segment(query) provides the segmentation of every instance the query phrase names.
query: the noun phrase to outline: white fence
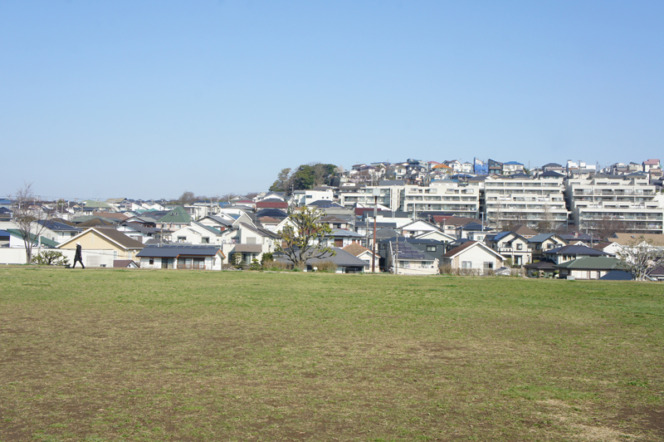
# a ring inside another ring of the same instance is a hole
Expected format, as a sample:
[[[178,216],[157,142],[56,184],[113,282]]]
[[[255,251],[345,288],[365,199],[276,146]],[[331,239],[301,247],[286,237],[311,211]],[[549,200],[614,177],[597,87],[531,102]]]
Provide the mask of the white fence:
[[[109,250],[83,250],[82,256],[83,262],[86,267],[103,267],[112,268],[114,260],[117,259],[117,254]],[[26,260],[25,249],[21,248],[8,248],[4,247],[0,249],[0,265],[17,265],[26,264]],[[73,265],[75,250],[59,249],[38,249],[36,246],[33,250],[33,256],[36,256],[40,251],[51,250],[61,252],[68,260]]]

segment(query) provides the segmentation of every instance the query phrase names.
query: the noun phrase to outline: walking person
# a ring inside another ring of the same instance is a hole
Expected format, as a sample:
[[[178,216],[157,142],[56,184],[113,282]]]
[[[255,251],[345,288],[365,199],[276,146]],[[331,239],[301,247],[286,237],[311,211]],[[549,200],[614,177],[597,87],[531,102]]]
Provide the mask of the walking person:
[[[77,262],[79,262],[80,263],[82,268],[85,269],[85,267],[82,260],[82,248],[80,243],[76,243],[76,250],[75,254],[74,261],[72,268],[75,268]]]

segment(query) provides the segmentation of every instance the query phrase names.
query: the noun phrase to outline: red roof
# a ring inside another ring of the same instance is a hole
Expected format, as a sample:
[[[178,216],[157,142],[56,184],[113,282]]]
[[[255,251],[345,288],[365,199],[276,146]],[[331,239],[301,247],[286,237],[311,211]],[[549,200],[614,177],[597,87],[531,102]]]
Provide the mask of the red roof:
[[[264,201],[256,203],[256,208],[259,209],[273,208],[280,209],[287,209],[288,207],[288,203],[284,201],[277,202],[275,201]]]

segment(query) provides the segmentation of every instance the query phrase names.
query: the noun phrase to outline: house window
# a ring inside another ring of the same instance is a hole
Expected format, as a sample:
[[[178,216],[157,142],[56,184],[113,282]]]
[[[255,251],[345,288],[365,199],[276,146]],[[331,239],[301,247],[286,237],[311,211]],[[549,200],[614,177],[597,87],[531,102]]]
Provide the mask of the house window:
[[[522,250],[522,245],[521,243],[517,243],[516,246],[516,250]]]
[[[184,236],[178,236],[177,238],[177,242],[183,243],[181,242],[186,242],[186,237]]]
[[[428,252],[436,252],[436,246],[434,245],[427,245],[426,250]]]
[[[210,238],[208,237],[202,237],[201,242],[203,244],[210,244]]]
[[[494,265],[493,262],[484,262],[483,264],[484,270],[492,270]]]
[[[154,258],[150,258],[149,260],[149,264],[152,265],[154,265]]]
[[[470,261],[462,261],[462,269],[471,269],[472,267],[472,262]]]

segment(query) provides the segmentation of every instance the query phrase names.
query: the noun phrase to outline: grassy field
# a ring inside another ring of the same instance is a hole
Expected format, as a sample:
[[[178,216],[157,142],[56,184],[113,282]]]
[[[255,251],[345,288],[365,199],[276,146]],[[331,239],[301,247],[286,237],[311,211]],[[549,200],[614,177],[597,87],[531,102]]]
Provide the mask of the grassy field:
[[[0,268],[0,440],[89,440],[332,439],[393,440],[397,439],[664,440],[664,285],[651,283],[562,281],[484,278],[234,272],[87,270],[24,267]]]

